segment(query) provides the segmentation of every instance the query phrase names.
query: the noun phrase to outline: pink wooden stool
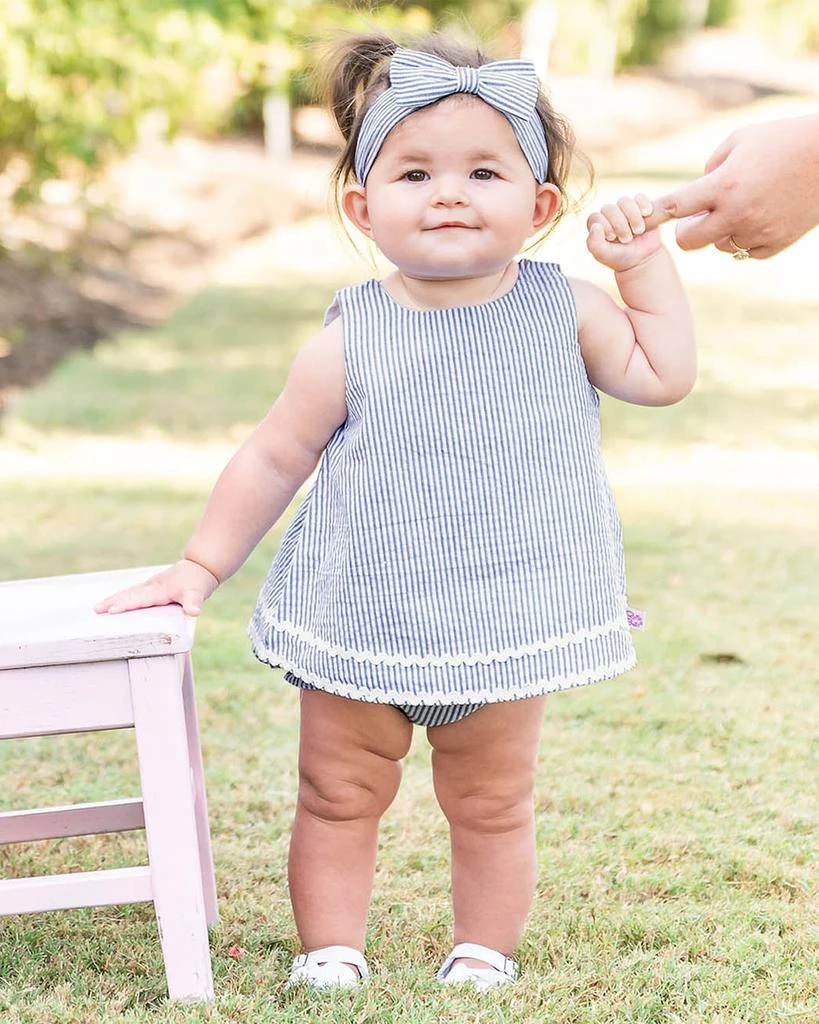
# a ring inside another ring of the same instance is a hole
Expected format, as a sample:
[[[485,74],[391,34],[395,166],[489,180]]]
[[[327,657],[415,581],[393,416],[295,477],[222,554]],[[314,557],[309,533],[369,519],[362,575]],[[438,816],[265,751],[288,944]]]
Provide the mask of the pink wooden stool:
[[[114,616],[94,614],[93,605],[106,595],[148,577],[155,567],[0,583],[0,739],[124,728],[135,729],[142,798],[0,813],[0,844],[145,828],[150,865],[0,881],[0,915],[144,901],[154,902],[171,999],[211,1000],[213,989],[207,927],[218,920],[212,859],[191,666],[192,626],[177,605],[141,610]]]

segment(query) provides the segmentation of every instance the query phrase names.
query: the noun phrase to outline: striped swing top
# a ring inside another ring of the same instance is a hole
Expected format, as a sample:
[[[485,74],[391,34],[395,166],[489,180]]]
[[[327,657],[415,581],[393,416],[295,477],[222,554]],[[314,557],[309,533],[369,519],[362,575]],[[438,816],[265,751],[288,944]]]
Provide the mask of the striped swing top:
[[[290,523],[261,591],[249,630],[256,657],[317,688],[345,697],[392,704],[441,705],[514,700],[611,678],[632,668],[635,658],[628,622],[621,530],[600,454],[599,396],[588,380],[578,343],[575,308],[569,283],[556,265],[520,259],[518,278],[509,292],[487,304],[421,311],[399,305],[376,279],[340,291],[326,317],[342,317],[348,416],[327,445],[315,481]]]

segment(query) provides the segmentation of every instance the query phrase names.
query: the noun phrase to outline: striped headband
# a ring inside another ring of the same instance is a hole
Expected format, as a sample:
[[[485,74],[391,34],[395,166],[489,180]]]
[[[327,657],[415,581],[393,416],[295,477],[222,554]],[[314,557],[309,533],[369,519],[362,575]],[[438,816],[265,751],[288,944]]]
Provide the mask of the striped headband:
[[[476,68],[456,66],[432,54],[398,47],[392,56],[389,73],[390,85],[375,101],[364,116],[356,145],[355,172],[359,183],[364,183],[387,136],[398,123],[414,112],[452,94],[463,93],[474,94],[504,115],[509,122],[537,181],[546,182],[548,172],[548,149],[544,127],[536,111],[539,84],[534,66],[530,61],[506,60],[491,62]]]

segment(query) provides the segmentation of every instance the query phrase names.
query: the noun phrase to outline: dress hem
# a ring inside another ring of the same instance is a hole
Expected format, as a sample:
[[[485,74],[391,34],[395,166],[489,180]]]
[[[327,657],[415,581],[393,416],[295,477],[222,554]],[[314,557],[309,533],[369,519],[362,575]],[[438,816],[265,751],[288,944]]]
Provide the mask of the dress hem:
[[[604,623],[579,629],[560,636],[504,649],[452,654],[407,654],[348,648],[326,640],[314,633],[289,621],[274,618],[262,611],[260,617],[265,632],[269,634],[276,630],[324,654],[348,660],[381,666],[409,668],[416,667],[463,667],[493,664],[550,652],[590,640],[598,639],[620,631],[627,632],[631,630],[625,607],[622,614]],[[261,631],[252,623],[249,632],[255,648],[261,646]]]
[[[402,704],[421,706],[441,706],[457,704],[496,703],[533,697],[573,689],[603,681],[625,674],[637,665],[636,652],[620,661],[600,666],[589,672],[566,675],[514,686],[500,691],[496,689],[475,689],[467,693],[423,694],[406,690],[393,690],[388,694],[358,684],[324,678],[302,668],[292,661],[265,653],[254,640],[252,647],[254,656],[262,663],[291,673],[315,688],[335,695],[367,702],[393,705]]]

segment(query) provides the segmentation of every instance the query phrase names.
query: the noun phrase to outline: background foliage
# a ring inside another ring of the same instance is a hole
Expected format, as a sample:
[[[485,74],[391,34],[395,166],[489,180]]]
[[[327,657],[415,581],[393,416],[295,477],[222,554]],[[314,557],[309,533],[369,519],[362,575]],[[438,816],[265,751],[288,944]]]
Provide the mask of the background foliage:
[[[0,167],[5,191],[24,201],[33,197],[43,180],[61,175],[83,179],[113,153],[127,151],[143,131],[169,131],[183,124],[201,133],[258,124],[263,93],[271,90],[288,92],[296,102],[311,99],[309,72],[318,59],[316,44],[342,29],[367,30],[377,26],[394,31],[412,32],[460,24],[495,42],[499,51],[513,52],[520,43],[520,20],[531,4],[525,0],[395,0],[340,4],[315,0],[102,0],[5,0],[0,17]],[[765,34],[793,51],[819,48],[819,7],[814,0],[532,0],[553,15],[555,38],[542,40],[560,70],[591,71],[657,61],[668,42],[705,25],[732,24]]]

